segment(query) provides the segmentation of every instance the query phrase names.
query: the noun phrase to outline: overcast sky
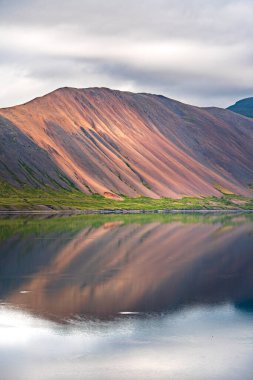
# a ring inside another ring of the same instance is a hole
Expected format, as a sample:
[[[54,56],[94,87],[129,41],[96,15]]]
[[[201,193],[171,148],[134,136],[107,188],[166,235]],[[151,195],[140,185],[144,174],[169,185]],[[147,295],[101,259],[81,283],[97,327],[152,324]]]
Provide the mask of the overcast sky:
[[[162,94],[191,104],[227,106],[244,97],[253,96],[253,0],[78,0],[0,0],[0,107],[9,106],[21,103],[60,87],[67,86],[83,88],[88,87],[107,87],[124,90]]]

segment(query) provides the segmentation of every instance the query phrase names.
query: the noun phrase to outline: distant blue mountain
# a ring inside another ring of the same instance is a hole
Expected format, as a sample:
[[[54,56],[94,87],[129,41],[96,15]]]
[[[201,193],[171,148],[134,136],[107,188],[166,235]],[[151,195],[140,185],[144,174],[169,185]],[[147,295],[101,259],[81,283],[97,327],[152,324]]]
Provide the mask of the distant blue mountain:
[[[233,105],[227,108],[230,110],[236,113],[249,117],[253,118],[253,97],[249,97],[251,98],[248,98],[240,100]]]

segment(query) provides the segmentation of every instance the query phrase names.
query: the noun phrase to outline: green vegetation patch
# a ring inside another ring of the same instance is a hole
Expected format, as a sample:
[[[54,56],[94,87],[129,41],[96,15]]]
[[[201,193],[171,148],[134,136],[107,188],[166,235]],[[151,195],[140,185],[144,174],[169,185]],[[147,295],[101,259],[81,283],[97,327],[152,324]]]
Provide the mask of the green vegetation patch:
[[[214,187],[220,192],[224,195],[235,195],[233,192],[222,186],[218,184],[214,184]]]
[[[205,197],[201,198],[193,197],[184,197],[180,199],[163,198],[159,199],[153,199],[146,197],[139,197],[135,198],[123,197],[123,201],[118,201],[113,199],[109,199],[97,194],[87,195],[76,189],[68,190],[61,189],[57,190],[48,187],[40,188],[33,188],[26,186],[16,188],[4,182],[0,182],[0,210],[41,210],[45,209],[60,210],[103,210],[107,209],[114,210],[118,209],[133,210],[203,210],[213,210],[217,209],[221,210],[238,209],[253,209],[253,198],[249,198],[236,195],[229,193],[224,194],[221,198],[215,197]]]

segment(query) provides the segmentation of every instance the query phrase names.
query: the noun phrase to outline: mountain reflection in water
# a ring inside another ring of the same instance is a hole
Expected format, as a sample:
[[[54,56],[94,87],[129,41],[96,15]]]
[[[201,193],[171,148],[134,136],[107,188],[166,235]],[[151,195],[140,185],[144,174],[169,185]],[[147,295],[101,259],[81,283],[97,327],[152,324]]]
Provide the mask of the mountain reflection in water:
[[[146,313],[174,311],[188,306],[224,303],[235,304],[237,308],[247,311],[252,304],[253,294],[253,220],[250,214],[243,215],[167,215],[106,216],[96,215],[55,217],[51,218],[31,217],[1,218],[0,223],[0,301],[24,309],[48,318],[62,321],[79,316],[93,316],[109,319],[119,313]]]

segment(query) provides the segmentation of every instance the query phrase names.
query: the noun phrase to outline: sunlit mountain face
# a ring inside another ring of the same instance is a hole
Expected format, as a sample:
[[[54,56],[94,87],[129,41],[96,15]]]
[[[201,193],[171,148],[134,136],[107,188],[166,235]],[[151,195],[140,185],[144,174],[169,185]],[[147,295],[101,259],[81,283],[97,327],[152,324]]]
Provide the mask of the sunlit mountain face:
[[[87,194],[97,193],[108,196],[119,194],[127,195],[131,197],[145,196],[153,198],[166,197],[179,198],[183,196],[222,196],[223,191],[252,197],[250,186],[253,182],[252,152],[253,148],[253,120],[225,109],[193,107],[162,96],[116,91],[104,88],[77,89],[73,88],[62,88],[47,95],[20,106],[0,109],[0,137],[1,141],[0,170],[0,178],[15,186],[28,185],[32,187],[63,189],[69,189],[75,186]]]

